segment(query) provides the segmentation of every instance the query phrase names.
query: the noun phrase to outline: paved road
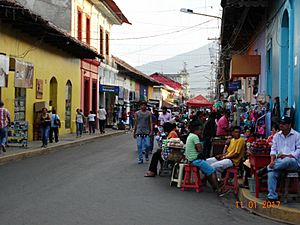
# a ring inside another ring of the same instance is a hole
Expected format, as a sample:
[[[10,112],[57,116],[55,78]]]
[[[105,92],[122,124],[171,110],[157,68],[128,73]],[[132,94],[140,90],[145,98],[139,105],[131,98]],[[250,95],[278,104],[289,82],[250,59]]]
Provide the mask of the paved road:
[[[201,193],[190,192],[182,192],[175,187],[170,187],[168,177],[144,178],[143,175],[149,164],[137,165],[135,145],[131,135],[127,134],[118,137],[110,137],[86,144],[50,154],[4,165],[0,167],[0,182],[1,186],[0,197],[0,224],[7,225],[96,225],[179,225],[209,224],[214,225],[228,225],[279,224],[251,214],[246,211],[235,208],[235,202],[232,195],[219,199],[208,189]]]

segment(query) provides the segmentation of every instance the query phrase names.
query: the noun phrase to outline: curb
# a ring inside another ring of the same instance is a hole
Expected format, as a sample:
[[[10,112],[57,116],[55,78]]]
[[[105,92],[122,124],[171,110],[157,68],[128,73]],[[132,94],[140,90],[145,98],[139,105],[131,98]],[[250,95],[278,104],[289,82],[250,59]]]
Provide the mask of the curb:
[[[120,131],[117,131],[113,133],[104,134],[100,136],[93,136],[82,139],[77,139],[68,143],[61,143],[54,146],[50,146],[46,148],[38,148],[31,150],[26,150],[23,152],[21,152],[1,157],[0,158],[0,165],[2,165],[6,164],[10,162],[22,160],[24,159],[47,154],[61,150],[71,146],[87,143],[87,142],[92,141],[106,137],[116,136],[124,134],[128,131],[124,130]]]
[[[299,224],[300,213],[299,209],[290,208],[285,206],[286,205],[280,205],[279,208],[276,204],[273,206],[269,204],[267,206],[267,202],[263,200],[255,198],[250,192],[248,189],[239,188],[239,193],[238,194],[239,200],[243,205],[242,209],[243,208],[251,212],[260,216],[273,220],[284,223],[292,224],[296,225]]]

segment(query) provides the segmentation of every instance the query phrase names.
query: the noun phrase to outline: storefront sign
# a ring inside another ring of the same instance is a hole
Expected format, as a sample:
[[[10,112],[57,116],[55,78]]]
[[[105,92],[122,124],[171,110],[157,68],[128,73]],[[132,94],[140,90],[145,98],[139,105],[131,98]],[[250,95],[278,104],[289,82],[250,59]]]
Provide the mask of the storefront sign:
[[[43,80],[41,79],[36,79],[36,99],[42,99],[43,97]]]
[[[107,92],[114,93],[118,95],[119,93],[119,86],[104,85],[100,84],[99,91],[102,92]]]
[[[32,63],[15,59],[15,63],[14,67],[15,73],[15,82],[14,86],[16,87],[23,88],[33,88],[33,83],[34,67]]]
[[[236,80],[238,81],[233,81],[229,83],[229,88],[228,86],[229,90],[230,91],[238,91],[236,90],[241,89],[241,80]]]
[[[0,55],[0,87],[7,87],[8,78],[9,66],[9,57],[8,57],[4,55]]]

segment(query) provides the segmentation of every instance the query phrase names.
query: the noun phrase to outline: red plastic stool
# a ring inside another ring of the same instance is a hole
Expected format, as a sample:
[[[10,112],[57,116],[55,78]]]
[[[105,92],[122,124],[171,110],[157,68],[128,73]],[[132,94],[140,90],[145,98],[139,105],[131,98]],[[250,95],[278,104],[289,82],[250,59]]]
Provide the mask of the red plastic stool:
[[[237,196],[238,192],[238,167],[230,167],[232,168],[228,168],[226,172],[226,175],[224,179],[224,187],[226,188],[233,189],[234,191],[234,195]],[[228,181],[230,174],[234,174],[234,177],[233,184],[230,184]]]
[[[202,183],[200,177],[200,173],[199,168],[189,163],[184,166],[184,170],[185,174],[184,176],[184,180],[181,186],[181,190],[183,191],[186,189],[195,189],[197,193],[198,192],[202,192]]]

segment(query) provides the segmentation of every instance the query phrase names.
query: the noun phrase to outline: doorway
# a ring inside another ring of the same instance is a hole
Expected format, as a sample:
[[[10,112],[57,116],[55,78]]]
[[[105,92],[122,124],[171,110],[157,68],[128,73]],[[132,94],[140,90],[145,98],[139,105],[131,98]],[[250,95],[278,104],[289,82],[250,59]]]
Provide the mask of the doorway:
[[[58,112],[57,105],[57,81],[55,77],[52,77],[50,81],[50,93],[49,106],[52,106],[52,109],[56,109],[57,113]]]

